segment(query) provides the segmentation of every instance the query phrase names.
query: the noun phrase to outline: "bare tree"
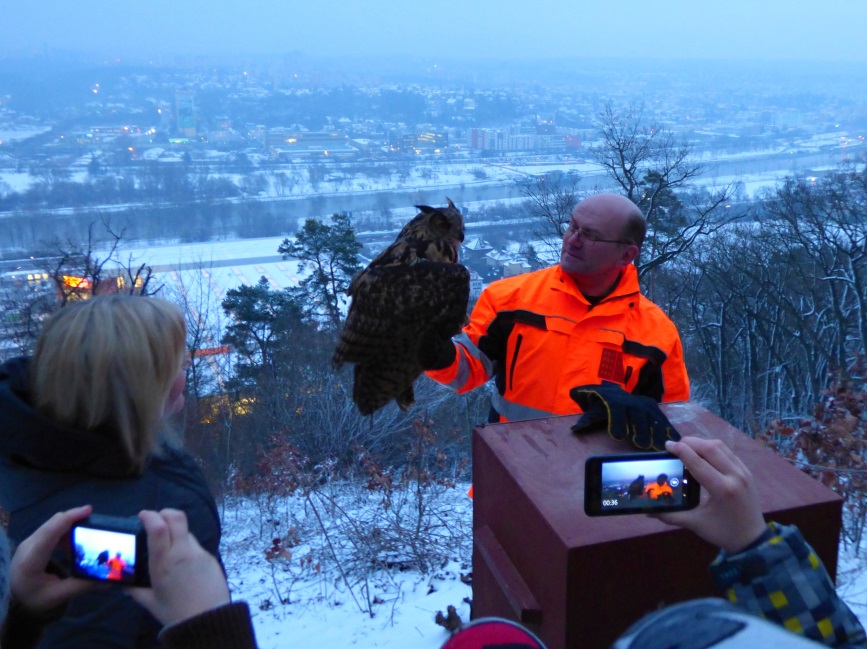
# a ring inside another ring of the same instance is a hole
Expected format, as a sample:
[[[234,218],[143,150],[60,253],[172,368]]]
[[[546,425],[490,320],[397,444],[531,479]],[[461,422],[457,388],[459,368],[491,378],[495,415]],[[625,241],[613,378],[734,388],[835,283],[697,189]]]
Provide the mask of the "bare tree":
[[[735,188],[734,184],[708,190],[695,190],[694,183],[704,172],[703,165],[696,161],[689,141],[679,139],[667,129],[645,123],[643,106],[632,105],[618,111],[609,102],[596,121],[603,143],[592,151],[593,156],[621,191],[641,209],[648,221],[648,234],[638,266],[641,278],[655,269],[685,253],[697,241],[723,227],[735,218],[729,202]]]
[[[803,312],[803,304],[809,304],[809,313],[799,314],[805,317],[822,314],[824,323],[814,322],[813,333],[829,328],[826,340],[831,345],[823,350],[832,367],[847,379],[846,368],[867,351],[867,208],[858,198],[867,187],[867,170],[843,169],[828,176],[817,184],[789,179],[765,204],[768,226],[777,232],[789,257],[800,262],[792,265],[792,272],[797,278],[796,284],[800,289],[799,308]]]
[[[120,248],[124,235],[124,229],[114,230],[109,222],[103,218],[101,224],[106,236],[102,238],[97,236],[95,223],[91,222],[87,229],[87,237],[83,242],[71,239],[56,241],[51,245],[52,254],[47,271],[56,284],[61,307],[74,297],[95,295],[105,292],[126,292],[130,294],[149,295],[157,293],[162,286],[154,286],[152,268],[146,263],[137,264],[132,255],[122,260],[120,254]],[[105,282],[112,282],[107,288]]]
[[[211,265],[200,258],[195,262],[194,267],[178,274],[176,283],[173,287],[164,289],[165,297],[179,305],[184,312],[188,353],[190,357],[190,362],[187,372],[188,393],[193,401],[222,391],[225,378],[220,358],[226,354],[217,353],[222,351],[220,339],[225,323],[225,317],[221,307],[222,295],[217,294],[218,290],[211,280]]]
[[[653,271],[682,256],[697,242],[745,214],[730,202],[736,188],[735,183],[720,187],[700,188],[695,184],[705,169],[694,157],[688,141],[679,139],[669,130],[645,123],[643,107],[634,105],[618,111],[609,102],[598,117],[597,124],[602,142],[591,153],[621,193],[637,204],[647,219],[648,231],[642,252],[636,264],[648,295],[656,300]],[[563,234],[574,207],[581,198],[578,176],[549,174],[521,182],[521,192],[528,198],[524,208],[540,222],[532,235],[542,241],[541,255],[556,254],[560,248]]]
[[[669,130],[644,123],[644,105],[631,105],[619,112],[608,102],[596,122],[604,144],[593,150],[593,156],[629,199],[638,204],[643,205],[645,214],[653,215],[665,193],[686,186],[691,180],[701,176],[704,167],[691,159],[692,149],[688,142],[678,140]]]
[[[147,263],[139,263],[130,255],[124,261],[120,253],[120,245],[123,239],[123,230],[114,231],[108,222],[103,221],[102,226],[108,236],[99,237],[95,222],[89,224],[85,241],[70,239],[63,241],[57,240],[48,246],[49,255],[40,261],[46,264],[43,268],[19,273],[0,284],[0,302],[3,312],[0,321],[0,337],[13,343],[12,350],[21,353],[29,353],[38,337],[44,321],[55,311],[74,299],[85,299],[97,294],[125,292],[131,294],[147,295],[157,293],[162,286],[155,284],[152,268]]]
[[[49,280],[43,280],[42,273],[27,273],[14,277],[5,277],[0,284],[0,339],[4,344],[0,345],[0,360],[17,355],[28,355],[32,352],[44,320],[57,309],[58,303],[55,293],[49,284]],[[39,275],[33,281],[27,275]]]
[[[570,220],[571,213],[579,199],[578,185],[580,181],[577,175],[559,176],[547,175],[528,178],[519,184],[521,193],[528,199],[524,204],[525,210],[539,222],[532,231],[532,236],[542,242],[540,254],[550,253],[554,255],[558,254],[561,247],[563,235]]]
[[[688,352],[695,361],[690,364],[694,385],[709,385],[708,398],[724,418],[755,434],[762,434],[772,420],[784,421],[804,416],[812,405],[821,400],[832,376],[862,387],[865,379],[860,374],[867,349],[864,336],[864,306],[867,301],[867,216],[863,202],[864,172],[842,170],[815,184],[790,179],[764,199],[761,220],[741,224],[708,237],[690,251],[689,264],[674,264],[665,272],[689,274],[693,279],[688,309],[678,313]]]

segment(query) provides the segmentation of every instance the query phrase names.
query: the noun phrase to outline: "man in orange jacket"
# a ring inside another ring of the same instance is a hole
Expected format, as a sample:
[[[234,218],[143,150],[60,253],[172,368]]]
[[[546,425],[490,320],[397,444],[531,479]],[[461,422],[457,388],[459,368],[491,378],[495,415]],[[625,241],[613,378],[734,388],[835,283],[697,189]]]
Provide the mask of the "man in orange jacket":
[[[621,386],[625,392],[653,398],[656,402],[688,400],[689,386],[681,342],[675,326],[660,308],[641,295],[635,265],[646,231],[646,221],[637,206],[624,196],[599,193],[580,202],[572,212],[570,223],[564,234],[559,265],[494,282],[483,291],[463,332],[451,340],[439,341],[428,362],[428,376],[462,394],[496,379],[489,422],[511,421],[559,415],[579,414],[581,409],[568,393],[577,386],[607,382]]]
[[[663,473],[658,476],[657,481],[649,483],[644,490],[644,496],[649,499],[654,500],[658,500],[661,498],[673,498],[673,491],[668,482],[668,478],[667,474]]]
[[[109,568],[109,573],[107,577],[108,580],[113,580],[118,581],[122,580],[123,575],[123,571],[127,564],[122,558],[120,553],[116,553],[114,557],[110,558],[106,563]]]

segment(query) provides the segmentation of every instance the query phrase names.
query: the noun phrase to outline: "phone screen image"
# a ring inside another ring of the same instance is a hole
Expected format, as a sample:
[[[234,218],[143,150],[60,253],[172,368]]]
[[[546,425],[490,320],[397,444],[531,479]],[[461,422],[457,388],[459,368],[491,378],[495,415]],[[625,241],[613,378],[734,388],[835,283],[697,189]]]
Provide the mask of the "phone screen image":
[[[652,453],[589,458],[586,465],[585,510],[590,515],[637,513],[646,513],[654,511],[674,511],[692,508],[699,503],[699,486],[682,464],[680,460],[667,453]]]
[[[77,526],[72,529],[73,574],[80,577],[131,584],[135,583],[136,549],[136,534]]]

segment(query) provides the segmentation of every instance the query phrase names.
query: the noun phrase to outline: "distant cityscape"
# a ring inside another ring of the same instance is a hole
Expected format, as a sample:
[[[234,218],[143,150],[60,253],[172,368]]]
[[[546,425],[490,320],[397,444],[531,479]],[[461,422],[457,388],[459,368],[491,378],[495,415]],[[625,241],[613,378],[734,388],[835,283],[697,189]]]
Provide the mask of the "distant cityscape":
[[[864,70],[845,68],[672,63],[668,68],[624,62],[556,62],[530,69],[503,70],[501,65],[426,66],[417,61],[379,67],[309,60],[299,56],[233,65],[202,60],[134,64],[47,55],[28,59],[0,58],[0,261],[0,272],[44,286],[46,260],[58,242],[105,234],[92,224],[109,221],[142,260],[182,273],[184,247],[190,243],[254,238],[263,241],[228,256],[200,251],[213,265],[235,269],[220,285],[269,276],[277,287],[286,283],[285,268],[243,269],[281,261],[269,237],[291,236],[305,218],[325,219],[335,212],[350,212],[369,257],[384,245],[420,203],[442,204],[448,195],[464,211],[469,235],[462,254],[474,272],[474,292],[491,279],[528,270],[523,243],[530,237],[532,220],[524,208],[526,183],[535,181],[570,182],[586,192],[611,185],[592,153],[600,144],[599,119],[605,108],[634,111],[647,129],[664,129],[685,142],[705,168],[700,184],[736,183],[738,200],[750,200],[791,174],[809,177],[865,158],[867,129],[867,87]],[[160,245],[176,258],[159,265]]]

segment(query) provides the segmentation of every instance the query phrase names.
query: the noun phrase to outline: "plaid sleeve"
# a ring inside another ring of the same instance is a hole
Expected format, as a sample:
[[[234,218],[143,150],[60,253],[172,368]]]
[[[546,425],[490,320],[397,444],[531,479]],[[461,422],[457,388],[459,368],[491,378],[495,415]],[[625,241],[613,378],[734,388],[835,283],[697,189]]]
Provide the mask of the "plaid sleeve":
[[[770,523],[771,534],[761,543],[742,552],[730,555],[722,551],[710,567],[712,577],[731,602],[752,613],[777,624],[797,634],[833,647],[864,646],[867,642],[864,629],[858,619],[837,594],[834,586],[821,561],[796,527]]]

